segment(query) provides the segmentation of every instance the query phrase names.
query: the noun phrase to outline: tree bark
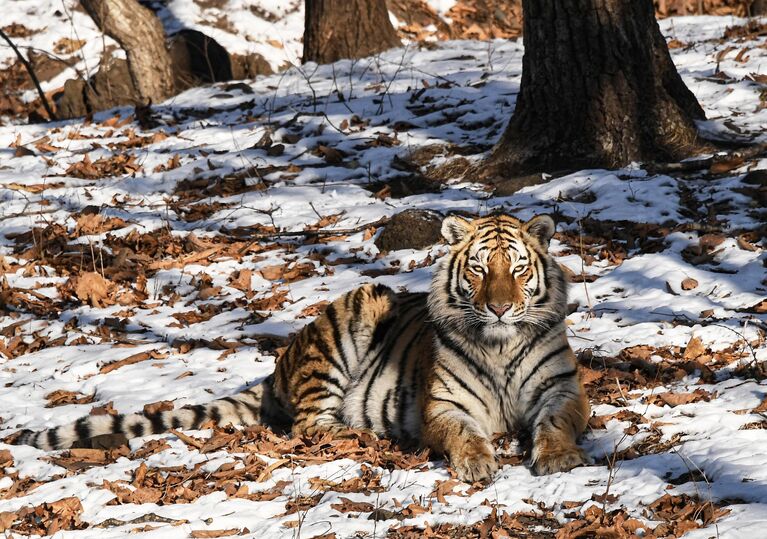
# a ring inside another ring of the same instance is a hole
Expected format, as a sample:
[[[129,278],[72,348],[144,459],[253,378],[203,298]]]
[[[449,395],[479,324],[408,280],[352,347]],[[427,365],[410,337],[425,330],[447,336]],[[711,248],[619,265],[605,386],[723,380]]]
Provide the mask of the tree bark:
[[[148,9],[142,6],[135,0],[81,0],[81,4],[102,31],[117,41],[126,52],[129,70],[134,84],[145,104],[150,101],[158,102],[174,95],[174,78],[170,56],[165,46],[165,38],[162,26],[157,17]]]
[[[655,18],[651,0],[523,0],[524,22],[524,51],[522,80],[515,110],[505,132],[485,163],[482,174],[485,178],[518,176],[532,172],[565,170],[595,167],[621,167],[633,161],[678,160],[700,150],[694,119],[706,118],[700,106],[677,72]]]
[[[749,7],[749,15],[754,16],[767,15],[767,0],[754,0]]]
[[[330,63],[343,58],[354,59],[372,55],[391,48],[400,46],[401,43],[390,21],[385,0],[305,0],[305,24],[303,62]]]

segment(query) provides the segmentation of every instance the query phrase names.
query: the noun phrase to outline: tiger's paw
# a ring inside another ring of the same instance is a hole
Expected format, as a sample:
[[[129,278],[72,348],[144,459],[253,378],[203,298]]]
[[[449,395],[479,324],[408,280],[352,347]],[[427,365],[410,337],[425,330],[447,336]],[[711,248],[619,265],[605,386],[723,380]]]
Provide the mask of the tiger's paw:
[[[579,466],[591,464],[593,462],[580,447],[573,445],[572,446],[556,449],[546,451],[534,452],[533,469],[536,475],[545,475],[560,472],[565,472]]]
[[[466,442],[460,447],[450,452],[450,465],[455,471],[460,480],[471,483],[476,482],[483,482],[489,480],[497,470],[498,466],[495,456],[493,448],[488,441],[480,438],[476,438]]]

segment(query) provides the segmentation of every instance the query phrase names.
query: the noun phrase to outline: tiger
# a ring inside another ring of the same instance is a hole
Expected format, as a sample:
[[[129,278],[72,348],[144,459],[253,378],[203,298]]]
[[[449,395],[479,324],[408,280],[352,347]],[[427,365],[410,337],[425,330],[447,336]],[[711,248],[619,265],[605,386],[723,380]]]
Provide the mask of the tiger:
[[[300,330],[277,360],[273,374],[244,392],[207,403],[154,413],[83,417],[74,423],[40,432],[23,431],[14,442],[47,450],[62,449],[103,434],[120,433],[133,437],[162,433],[172,429],[196,429],[207,422],[238,426],[260,424],[282,428],[298,437],[328,433],[335,436],[355,436],[361,431],[431,449],[435,454],[444,456],[461,481],[476,482],[491,480],[498,468],[492,437],[498,433],[517,433],[529,443],[530,466],[534,474],[561,472],[592,462],[578,443],[591,411],[566,334],[566,283],[562,269],[547,251],[556,226],[551,216],[539,215],[525,222],[504,213],[472,219],[453,214],[444,219],[440,229],[448,250],[435,267],[429,293],[396,292],[381,284],[368,283],[335,299],[319,316]]]

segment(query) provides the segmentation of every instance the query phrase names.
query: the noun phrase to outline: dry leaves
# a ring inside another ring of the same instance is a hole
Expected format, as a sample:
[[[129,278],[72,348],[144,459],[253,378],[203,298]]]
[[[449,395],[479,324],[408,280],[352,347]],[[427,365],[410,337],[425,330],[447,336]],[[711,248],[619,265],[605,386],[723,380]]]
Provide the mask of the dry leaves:
[[[285,289],[279,289],[275,290],[274,289],[272,294],[265,297],[254,300],[249,304],[249,308],[254,311],[273,311],[280,310],[285,302],[289,300],[289,290]]]
[[[767,299],[765,299],[752,306],[745,309],[745,312],[749,312],[759,314],[767,314]]]
[[[85,45],[85,40],[80,40],[72,39],[65,37],[56,42],[54,45],[54,51],[58,54],[70,54],[79,50]]]
[[[85,154],[82,161],[71,164],[62,175],[91,180],[136,173],[141,170],[141,166],[137,163],[135,155],[131,154],[118,153],[109,157],[105,157],[92,162],[88,154]]]
[[[11,531],[26,535],[36,534],[41,535],[51,535],[61,530],[74,530],[86,528],[86,524],[79,519],[83,510],[80,500],[74,496],[49,503],[44,503],[34,507],[25,507],[15,512],[0,513],[0,532]]]
[[[190,532],[190,537],[197,539],[215,538],[224,537],[235,535],[241,535],[244,533],[249,533],[245,530],[242,530],[235,528],[231,529],[215,530],[194,530]]]
[[[693,336],[688,342],[685,348],[683,357],[686,359],[696,359],[702,355],[706,352],[706,348],[699,337]]]
[[[97,272],[85,272],[70,278],[66,286],[73,290],[76,297],[83,302],[99,308],[114,304],[111,293],[114,289],[114,285]]]
[[[102,365],[99,371],[102,374],[106,374],[125,366],[130,365],[151,359],[165,359],[169,354],[156,350],[152,350],[131,355],[124,359],[112,362]]]
[[[358,501],[356,502],[344,497],[340,497],[341,502],[331,504],[331,507],[335,510],[342,513],[348,513],[352,512],[359,513],[365,513],[374,511],[374,506],[371,502]]]
[[[2,449],[0,452],[0,468],[8,467],[13,465],[14,460],[12,455],[10,451],[6,449]]]
[[[45,407],[49,408],[63,405],[74,404],[87,404],[93,402],[94,398],[94,395],[83,395],[73,391],[57,390],[44,396],[48,402]]]
[[[271,281],[280,281],[286,283],[290,283],[307,278],[316,274],[315,265],[306,261],[306,263],[288,263],[280,265],[267,266],[258,270],[258,273],[264,278]]]
[[[682,281],[681,286],[682,290],[687,291],[697,288],[699,284],[698,281],[692,278],[687,278]]]
[[[107,218],[97,213],[82,213],[75,217],[76,223],[74,234],[76,236],[102,234],[106,232],[125,227],[128,224],[123,220],[119,218]]]
[[[159,413],[159,412],[170,411],[174,409],[174,404],[172,401],[164,400],[144,405],[143,409],[143,413],[147,415],[153,415]]]
[[[703,401],[707,402],[716,396],[701,388],[699,388],[690,393],[665,392],[654,395],[646,399],[649,402],[661,406],[665,404],[671,407]]]
[[[521,512],[510,514],[499,510],[497,506],[492,506],[491,514],[486,518],[472,525],[441,524],[434,526],[426,523],[424,527],[416,526],[404,526],[390,529],[387,537],[391,539],[418,539],[422,538],[445,539],[463,538],[470,539],[498,539],[509,537],[545,539],[553,539],[556,530],[561,526],[550,510],[542,510],[541,514],[534,512]]]
[[[98,407],[91,408],[90,415],[118,415],[118,412],[114,409],[112,400],[103,405]]]
[[[298,318],[315,317],[321,314],[330,303],[329,301],[320,301],[320,302],[310,305],[306,307],[299,313]]]

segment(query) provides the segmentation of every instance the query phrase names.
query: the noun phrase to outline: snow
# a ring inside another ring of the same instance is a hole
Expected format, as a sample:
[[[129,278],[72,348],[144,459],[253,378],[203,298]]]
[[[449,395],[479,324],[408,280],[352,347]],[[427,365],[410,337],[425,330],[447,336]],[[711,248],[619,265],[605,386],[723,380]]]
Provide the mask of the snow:
[[[710,349],[714,360],[737,357],[706,384],[696,372],[654,387],[626,388],[622,403],[593,403],[596,416],[631,410],[651,420],[629,435],[629,422],[616,419],[586,433],[582,445],[597,464],[538,478],[524,465],[504,466],[489,485],[469,495],[447,495],[445,504],[434,496],[435,481],[451,478],[443,461],[431,461],[424,470],[375,469],[386,489],[374,494],[326,492],[316,507],[283,517],[286,502],[314,493],[309,478],[348,479],[361,475],[361,464],[347,459],[313,465],[283,466],[264,482],[245,482],[251,494],[289,480],[281,496],[267,502],[210,493],[188,504],[108,504],[114,497],[102,481],[128,480],[142,460],[151,468],[204,464],[211,472],[224,462],[243,459],[225,451],[202,454],[172,435],[131,440],[133,450],[150,439],[165,438],[170,448],[144,459],[122,459],[69,474],[38,449],[3,444],[15,461],[4,473],[44,482],[25,494],[5,498],[9,477],[0,477],[0,513],[76,495],[83,504],[86,529],[59,532],[57,537],[188,537],[192,530],[249,529],[249,537],[294,537],[297,529],[282,524],[301,518],[300,535],[378,536],[399,525],[477,522],[491,513],[484,499],[510,513],[548,507],[562,523],[572,518],[562,502],[583,501],[582,512],[609,488],[608,510],[622,508],[652,529],[656,524],[645,508],[665,494],[695,494],[731,509],[714,527],[690,531],[686,537],[759,537],[767,520],[767,430],[741,427],[763,420],[753,409],[767,396],[764,380],[738,374],[737,367],[766,362],[765,315],[746,311],[767,297],[765,240],[737,241],[742,234],[763,227],[764,212],[743,190],[750,161],[719,178],[696,172],[682,177],[649,173],[636,164],[620,170],[582,170],[497,198],[469,181],[451,182],[443,191],[380,200],[366,186],[405,175],[391,164],[394,158],[409,159],[431,145],[440,145],[426,167],[446,162],[461,145],[492,146],[513,109],[521,75],[522,43],[453,41],[422,49],[412,45],[356,62],[340,61],[333,66],[297,65],[281,73],[247,82],[253,94],[222,85],[191,89],[155,108],[167,138],[126,150],[118,145],[131,139],[129,129],[145,137],[134,121],[118,129],[108,124],[110,118],[130,116],[130,108],[96,114],[92,122],[0,126],[0,254],[11,269],[2,277],[9,287],[43,294],[62,310],[47,318],[28,311],[1,312],[0,341],[6,347],[17,333],[28,346],[38,337],[66,337],[66,343],[11,357],[0,355],[0,436],[68,423],[109,402],[121,413],[141,411],[145,404],[169,399],[178,407],[234,394],[271,373],[275,359],[259,338],[290,335],[312,319],[301,311],[371,280],[411,291],[427,290],[434,261],[446,251],[443,246],[381,254],[364,231],[310,245],[285,244],[270,250],[167,266],[147,279],[147,299],[137,305],[96,307],[63,300],[57,286],[69,280],[53,259],[36,264],[22,257],[12,236],[55,222],[74,234],[77,216],[88,205],[127,222],[120,229],[70,239],[69,248],[111,250],[115,238],[137,233],[216,241],[239,227],[270,227],[297,232],[325,217],[344,212],[329,228],[348,229],[411,208],[482,213],[501,208],[524,219],[545,211],[559,215],[559,233],[551,249],[566,268],[596,280],[571,285],[569,301],[578,307],[568,318],[571,346],[598,359],[615,357],[628,347],[676,348],[676,362],[693,336]],[[720,37],[726,27],[746,22],[728,17],[686,17],[661,22],[667,35],[691,45],[671,50],[680,72],[707,112],[705,131],[767,142],[767,109],[758,107],[763,87],[746,76],[764,72],[767,37],[736,43],[750,53],[738,61]],[[302,3],[231,1],[225,11],[238,36],[219,29],[212,35],[231,50],[262,52],[275,68],[298,59],[297,29],[302,23]],[[72,10],[73,24],[54,14],[60,2],[17,1],[31,28],[48,27],[23,44],[50,50],[56,40],[76,30],[87,41],[76,69],[92,69],[103,44],[88,17]],[[249,167],[257,168],[235,193],[209,194],[181,205],[225,204],[202,219],[187,222],[174,206],[181,181],[226,178]],[[430,511],[400,522],[353,518],[330,507],[342,496],[392,510],[409,499],[432,504]],[[79,179],[66,172],[72,164],[127,153],[136,156],[140,171],[94,180]],[[285,303],[261,322],[246,306],[251,299],[229,282],[234,272],[255,269],[249,285],[256,300],[285,289]],[[576,238],[623,227],[636,239],[619,265],[600,252],[608,245],[580,244]],[[160,12],[166,23],[211,30],[196,2],[172,0]],[[286,262],[314,265],[314,275],[289,283],[275,283],[256,272]],[[667,448],[607,467],[606,458],[655,434],[659,443],[679,439]],[[691,263],[684,250],[701,245],[706,225],[719,227],[724,238],[706,262]],[[134,533],[142,524],[94,528],[108,519],[127,521],[149,513],[187,523]],[[46,395],[58,389],[95,396],[93,403],[46,408]],[[672,407],[651,399],[662,392],[687,393],[703,388],[712,398]],[[184,340],[217,338],[242,344],[233,354],[204,345],[186,351],[173,344]],[[61,149],[54,153],[13,157],[16,139],[31,149],[43,135]],[[151,349],[163,356],[102,374],[100,366]],[[213,317],[186,327],[171,316],[209,305],[217,311]],[[100,334],[106,318],[128,319],[127,333]],[[253,147],[267,133],[285,148],[281,156]],[[704,471],[708,482],[668,483],[692,468]],[[656,248],[644,248],[634,224],[644,225],[659,238]],[[197,282],[205,274],[221,292],[202,300]],[[248,15],[253,4],[279,16],[276,24]],[[321,145],[344,152],[340,162],[328,162],[316,149]],[[398,271],[374,278],[362,272],[400,267]],[[180,167],[154,171],[176,154]],[[437,11],[446,13],[452,2],[430,2]],[[699,282],[693,290],[681,289],[686,277]],[[264,37],[282,42],[284,49],[267,44]],[[709,207],[722,222],[706,220]],[[408,122],[409,129],[394,130],[396,122]],[[767,169],[767,160],[756,161],[755,169]],[[23,189],[45,183],[43,192]],[[730,78],[714,79],[717,69]],[[46,89],[62,85],[57,78]]]

